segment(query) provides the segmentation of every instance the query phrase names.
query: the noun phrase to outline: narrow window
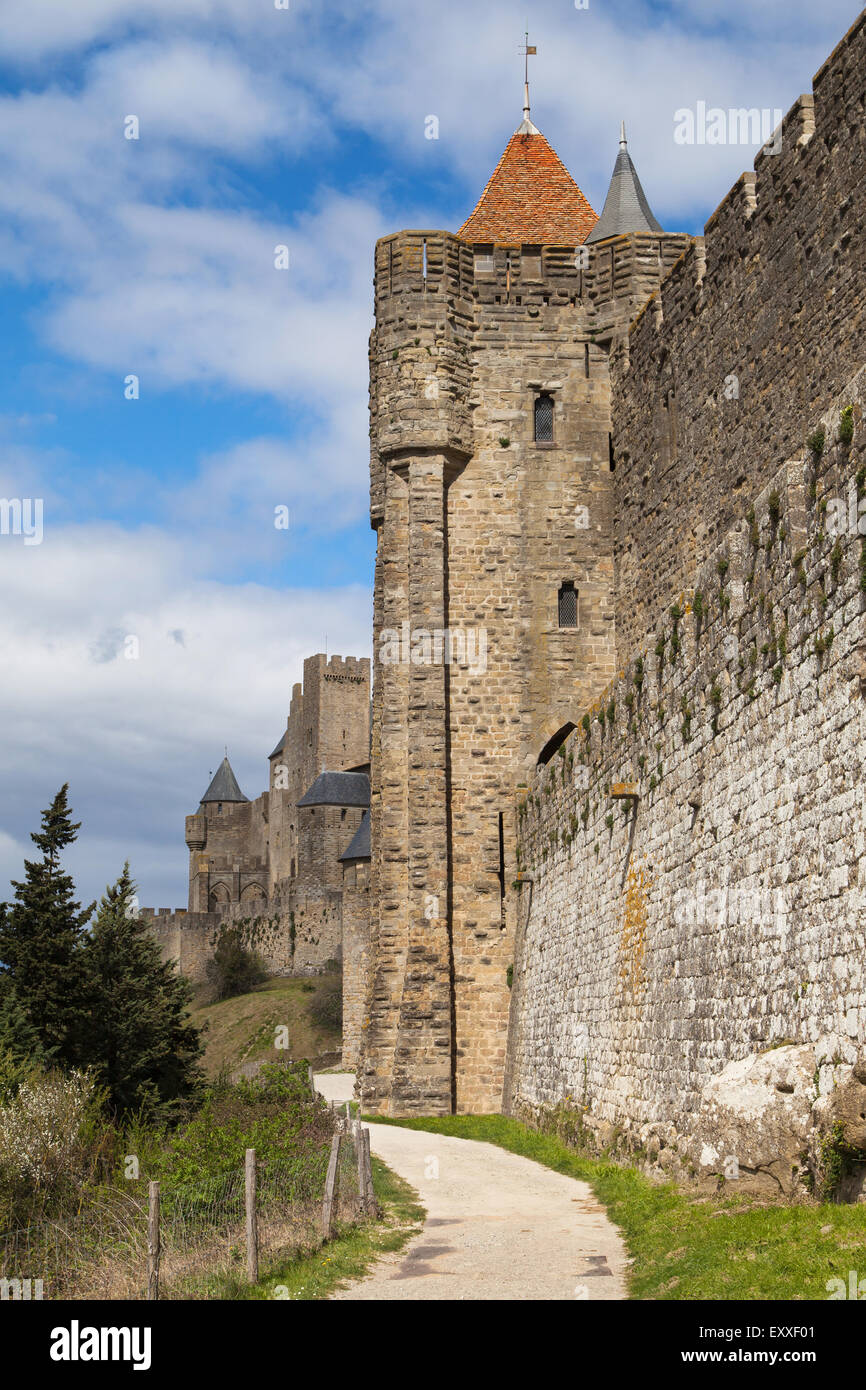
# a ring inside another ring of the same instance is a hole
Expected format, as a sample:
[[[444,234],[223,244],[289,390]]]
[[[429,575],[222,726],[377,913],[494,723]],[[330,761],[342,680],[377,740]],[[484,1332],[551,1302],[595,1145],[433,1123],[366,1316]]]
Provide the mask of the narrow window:
[[[610,472],[615,472],[615,458],[612,437],[610,433],[608,437],[609,441],[609,466]]]
[[[504,913],[505,883],[504,827],[504,820],[503,813],[500,812],[498,818],[499,874],[501,913]]]
[[[535,399],[534,414],[535,442],[553,442],[553,398],[547,394],[542,394]]]
[[[588,341],[585,345],[584,361],[585,377],[588,380],[590,376],[590,358],[589,345]]]
[[[558,596],[558,627],[563,628],[576,628],[578,624],[578,596],[572,581],[565,581],[560,588]]]
[[[672,460],[676,458],[677,448],[677,402],[675,388],[671,388],[666,394],[663,404],[668,413],[668,440],[669,458]]]

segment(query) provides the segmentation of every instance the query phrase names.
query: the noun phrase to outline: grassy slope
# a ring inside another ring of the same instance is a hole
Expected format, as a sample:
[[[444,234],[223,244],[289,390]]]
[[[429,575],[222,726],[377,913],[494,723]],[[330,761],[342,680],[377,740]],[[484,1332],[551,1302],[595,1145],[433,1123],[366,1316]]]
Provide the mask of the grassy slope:
[[[193,1005],[192,1020],[200,1027],[207,1023],[205,1065],[208,1076],[215,1077],[223,1066],[233,1069],[244,1063],[277,1056],[274,1049],[275,1029],[283,1024],[288,1028],[289,1056],[294,1058],[313,1057],[341,1048],[340,1032],[319,1026],[308,1014],[314,990],[337,977],[322,975],[313,979],[291,978],[273,978],[249,993],[216,1003]]]
[[[827,1300],[827,1281],[838,1277],[847,1283],[849,1270],[866,1271],[866,1205],[770,1205],[743,1197],[705,1197],[679,1190],[672,1184],[656,1184],[635,1170],[581,1156],[553,1137],[542,1135],[510,1118],[493,1115],[391,1120],[373,1117],[378,1122],[493,1143],[565,1174],[589,1183],[622,1233],[632,1260],[630,1296],[639,1299],[692,1300]]]

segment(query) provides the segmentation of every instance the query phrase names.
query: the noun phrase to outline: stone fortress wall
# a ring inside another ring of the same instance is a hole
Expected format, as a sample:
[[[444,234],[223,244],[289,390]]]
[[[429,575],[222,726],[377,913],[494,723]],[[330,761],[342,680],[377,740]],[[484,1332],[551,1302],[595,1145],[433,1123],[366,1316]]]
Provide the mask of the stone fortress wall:
[[[519,871],[522,912],[515,954],[507,1106],[530,1116],[566,1101],[603,1143],[620,1130],[627,1147],[718,1174],[721,1152],[707,1145],[699,1122],[707,1085],[727,1064],[780,1049],[813,1049],[805,1077],[827,1090],[838,1079],[830,1063],[853,1065],[866,1037],[866,807],[861,754],[866,740],[866,560],[861,536],[827,534],[833,499],[866,499],[866,454],[835,439],[844,405],[852,404],[862,433],[866,372],[862,372],[825,413],[826,454],[784,465],[654,625],[645,642],[520,797]],[[754,1169],[774,1160],[744,1151],[740,1135],[739,1159]]]
[[[807,430],[863,363],[863,267],[866,262],[866,220],[863,215],[866,145],[863,74],[866,26],[862,17],[814,77],[814,92],[798,98],[782,122],[780,139],[763,148],[752,172],[743,174],[706,224],[704,237],[694,239],[631,328],[612,361],[612,411],[616,462],[615,515],[617,651],[621,663],[643,639],[668,595],[683,587],[785,460],[802,455]]]
[[[718,1177],[728,1147],[749,1171],[788,1191],[803,1176],[814,1126],[841,1112],[845,1142],[864,1150],[866,1003],[866,817],[862,773],[866,726],[866,454],[864,450],[864,72],[866,21],[861,17],[784,120],[779,154],[762,151],[620,341],[611,334],[617,676],[575,719],[576,728],[518,794],[520,916],[515,950],[505,1105],[530,1116],[564,1104],[605,1144],[613,1137],[668,1170]],[[741,1121],[760,1090],[771,1126]]]

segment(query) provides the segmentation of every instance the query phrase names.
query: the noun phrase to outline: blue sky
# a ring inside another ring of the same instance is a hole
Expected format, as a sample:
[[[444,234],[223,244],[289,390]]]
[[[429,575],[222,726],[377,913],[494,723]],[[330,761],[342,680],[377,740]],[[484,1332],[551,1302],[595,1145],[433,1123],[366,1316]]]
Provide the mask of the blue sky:
[[[44,543],[25,548],[21,537],[0,536],[0,899],[20,869],[40,812],[64,780],[84,830],[70,860],[85,898],[97,896],[129,856],[146,905],[184,905],[187,892],[183,816],[193,810],[226,743],[245,793],[257,796],[307,653],[369,654],[373,543],[367,520],[366,341],[371,325],[373,244],[377,236],[407,226],[458,228],[522,116],[522,30],[529,20],[533,117],[600,212],[625,117],[633,155],[654,211],[667,230],[697,232],[755,152],[745,147],[681,147],[672,140],[674,110],[706,104],[788,108],[856,16],[856,4],[783,0],[649,3],[481,0],[291,0],[288,11],[262,0],[0,0],[0,497],[44,499]],[[289,246],[290,270],[274,268],[274,246]],[[289,531],[274,529],[274,507],[289,507]],[[123,398],[127,375],[140,377],[140,399]],[[128,115],[139,118],[139,140],[123,137]],[[427,116],[439,117],[439,139],[424,138]],[[129,635],[139,642],[138,660],[123,657]]]

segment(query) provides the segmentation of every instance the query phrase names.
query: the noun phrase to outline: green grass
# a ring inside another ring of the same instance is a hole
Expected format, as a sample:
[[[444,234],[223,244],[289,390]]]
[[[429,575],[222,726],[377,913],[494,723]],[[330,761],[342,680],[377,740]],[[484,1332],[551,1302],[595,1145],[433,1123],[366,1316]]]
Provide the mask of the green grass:
[[[382,1219],[341,1231],[329,1242],[285,1264],[270,1268],[258,1284],[251,1286],[239,1275],[225,1274],[207,1281],[197,1296],[214,1299],[241,1300],[323,1300],[346,1283],[363,1277],[381,1255],[400,1250],[421,1227],[426,1213],[413,1188],[378,1159],[372,1157],[374,1186],[383,1214]]]
[[[339,1051],[341,1044],[340,1030],[321,1025],[311,1017],[309,1009],[315,990],[337,980],[338,975],[323,975],[312,978],[292,977],[273,977],[246,994],[217,1002],[199,1002],[193,1005],[192,1017],[197,1026],[206,1028],[204,1039],[206,1048],[204,1066],[209,1078],[215,1078],[224,1067],[231,1071],[246,1062],[292,1058],[313,1058],[328,1052]],[[289,1045],[286,1053],[275,1050],[275,1031],[283,1027],[287,1028]]]
[[[490,1115],[388,1120],[370,1116],[376,1122],[491,1143],[571,1177],[588,1182],[622,1233],[632,1262],[629,1280],[630,1298],[649,1300],[827,1300],[827,1281],[838,1277],[847,1283],[849,1269],[866,1278],[866,1206],[826,1204],[777,1205],[745,1196],[722,1195],[710,1197],[680,1189],[671,1183],[655,1183],[634,1169],[583,1156],[552,1136],[542,1134],[508,1117]]]

